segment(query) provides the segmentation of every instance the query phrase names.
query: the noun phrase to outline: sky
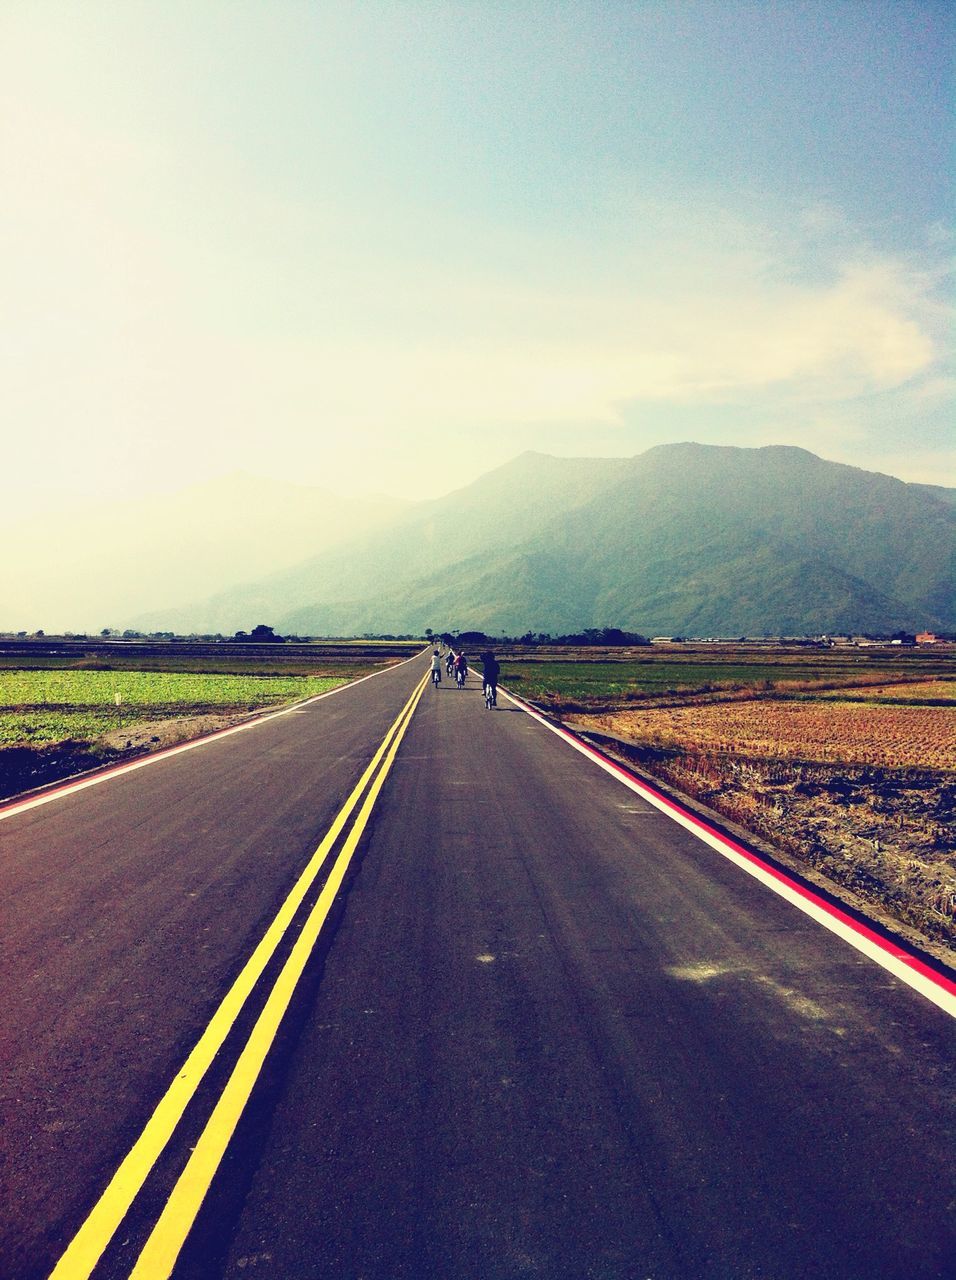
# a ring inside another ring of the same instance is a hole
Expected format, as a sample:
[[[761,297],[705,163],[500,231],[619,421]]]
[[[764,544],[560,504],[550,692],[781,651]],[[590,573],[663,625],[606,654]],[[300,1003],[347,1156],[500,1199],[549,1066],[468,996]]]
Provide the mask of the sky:
[[[6,517],[171,490],[238,470],[349,492],[428,498],[461,486],[526,449],[575,456],[628,456],[673,440],[734,445],[797,444],[828,458],[915,481],[956,485],[954,333],[953,84],[956,10],[948,0],[562,2],[397,0],[83,0],[0,1],[0,497]]]

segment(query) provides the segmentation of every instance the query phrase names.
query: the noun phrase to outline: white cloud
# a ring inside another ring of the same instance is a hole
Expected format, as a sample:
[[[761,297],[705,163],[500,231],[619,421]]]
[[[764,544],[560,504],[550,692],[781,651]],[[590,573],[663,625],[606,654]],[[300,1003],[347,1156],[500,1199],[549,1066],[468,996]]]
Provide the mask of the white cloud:
[[[737,278],[734,288],[697,286],[651,294],[642,292],[637,277],[604,294],[558,288],[519,291],[466,281],[410,288],[408,302],[421,327],[423,312],[441,337],[391,335],[276,346],[237,355],[237,364],[248,372],[258,364],[268,386],[278,386],[286,411],[311,414],[316,422],[389,426],[516,422],[617,421],[626,402],[724,403],[770,390],[800,400],[827,398],[837,401],[896,388],[932,368],[936,356],[931,309],[919,282],[896,263],[872,261],[846,267],[834,280],[816,287],[758,278]],[[456,317],[467,316],[467,333],[457,332]]]

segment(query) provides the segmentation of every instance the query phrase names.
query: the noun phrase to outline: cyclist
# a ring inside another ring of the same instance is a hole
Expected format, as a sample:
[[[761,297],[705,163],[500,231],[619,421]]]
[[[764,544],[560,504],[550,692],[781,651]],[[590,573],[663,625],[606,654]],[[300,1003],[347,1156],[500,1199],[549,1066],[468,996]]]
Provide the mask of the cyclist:
[[[431,677],[434,685],[437,686],[441,681],[441,661],[438,649],[434,649],[431,663]]]
[[[466,657],[463,651],[456,655],[454,662],[454,666],[458,688],[463,687],[468,671],[468,666]]]
[[[450,680],[454,669],[455,651],[449,646],[446,658],[446,672]]]
[[[500,671],[500,665],[491,651],[487,651],[480,656],[483,668],[482,681],[482,691],[484,696],[489,688],[491,692],[491,705],[496,705],[498,679]]]

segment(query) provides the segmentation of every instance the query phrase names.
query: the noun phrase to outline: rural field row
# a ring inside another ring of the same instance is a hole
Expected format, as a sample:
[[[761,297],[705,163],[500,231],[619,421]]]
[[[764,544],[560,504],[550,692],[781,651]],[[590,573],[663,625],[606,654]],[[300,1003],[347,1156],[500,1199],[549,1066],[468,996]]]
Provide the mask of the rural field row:
[[[947,943],[956,943],[956,857],[952,838],[956,782],[956,656],[950,651],[847,654],[830,650],[723,650],[699,646],[695,651],[502,649],[502,683],[580,728],[624,742],[650,771],[750,828],[907,923]],[[143,646],[138,670],[131,651],[120,646],[87,646],[78,664],[75,648],[62,655],[52,646],[17,669],[15,655],[0,656],[0,797],[223,727],[262,709],[316,695],[408,655],[378,646],[298,646],[294,663],[263,645],[254,653],[223,653],[224,645]],[[228,660],[241,671],[218,670]]]

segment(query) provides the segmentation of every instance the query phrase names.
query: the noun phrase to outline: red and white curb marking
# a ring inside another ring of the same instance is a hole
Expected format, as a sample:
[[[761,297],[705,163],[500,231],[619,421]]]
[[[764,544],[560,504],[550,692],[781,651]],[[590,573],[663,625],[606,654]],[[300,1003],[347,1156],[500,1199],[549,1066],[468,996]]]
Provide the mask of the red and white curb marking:
[[[213,732],[176,746],[157,751],[129,763],[108,768],[92,776],[55,786],[25,801],[14,800],[5,805],[0,805],[0,821],[41,806],[66,796],[172,757],[258,726],[279,717],[299,712],[319,701],[343,692],[377,676],[381,676],[422,656],[420,652],[391,666],[279,710],[232,727]]]
[[[901,947],[879,934],[773,866],[673,800],[637,778],[615,762],[562,726],[554,724],[522,700],[502,689],[511,702],[628,788],[770,889],[918,992],[956,1019],[956,983]]]

